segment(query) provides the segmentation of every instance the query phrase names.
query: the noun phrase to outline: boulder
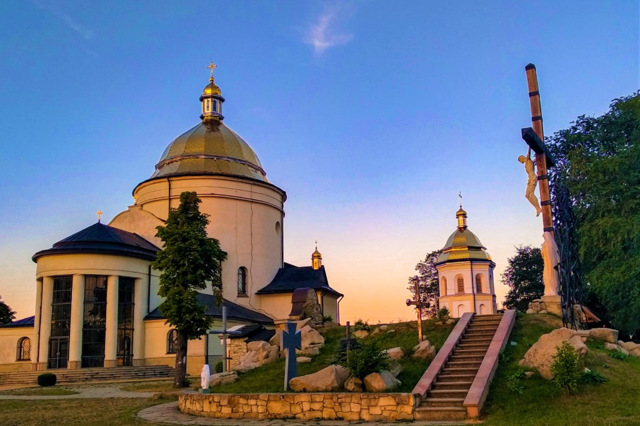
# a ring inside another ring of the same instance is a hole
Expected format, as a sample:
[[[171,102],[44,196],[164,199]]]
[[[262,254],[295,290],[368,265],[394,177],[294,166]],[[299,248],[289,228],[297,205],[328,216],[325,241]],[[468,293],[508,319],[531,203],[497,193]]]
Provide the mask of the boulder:
[[[558,347],[562,346],[563,342],[567,342],[572,345],[581,357],[585,356],[588,350],[580,336],[576,331],[565,328],[559,328],[547,334],[542,335],[539,339],[526,353],[524,357],[519,363],[519,365],[530,368],[535,368],[540,372],[541,376],[547,379],[552,379],[553,375],[551,369]]]
[[[319,354],[320,353],[320,349],[323,345],[310,345],[312,346],[303,347],[303,349],[301,350],[297,350],[296,348],[296,354],[298,354],[304,356],[315,356]]]
[[[390,390],[396,387],[402,383],[389,371],[384,370],[379,373],[373,373],[368,375],[364,378],[364,382],[365,388],[368,392],[381,392]]]
[[[302,318],[306,318],[310,319],[314,326],[322,326],[323,321],[322,308],[319,303],[315,290],[309,289],[307,293],[307,297],[302,310]]]
[[[238,376],[236,371],[232,371],[230,372],[226,372],[214,374],[210,376],[209,386],[215,386],[221,384],[232,383],[238,380]]]
[[[532,309],[527,309],[526,312],[526,314],[532,314],[536,313],[536,311]]]
[[[389,359],[395,360],[399,360],[403,358],[404,357],[404,353],[401,347],[394,347],[383,351]]]
[[[640,344],[639,344],[632,342],[623,342],[619,341],[619,346],[624,349],[632,356],[640,357]]]
[[[547,314],[548,312],[549,311],[542,309],[544,310],[540,310],[539,313],[542,314]]]
[[[363,384],[362,380],[356,377],[350,377],[345,383],[344,388],[345,386],[345,390],[352,392],[362,392],[363,390]]]
[[[247,344],[247,352],[240,359],[236,370],[244,372],[275,361],[278,357],[279,349],[277,346],[271,345],[265,341],[254,341]]]
[[[300,357],[296,357],[296,362],[299,363],[308,363],[312,361],[313,360],[309,357],[301,356]]]
[[[353,334],[356,338],[360,338],[361,339],[365,338],[369,336],[369,332],[365,330],[356,330],[358,331],[354,331]]]
[[[387,330],[389,326],[385,324],[386,325],[383,325],[379,326],[379,327],[381,331],[385,331]]]
[[[431,344],[428,340],[424,340],[417,345],[413,348],[414,354],[413,352],[412,358],[423,359],[430,359],[434,357],[436,352],[435,347],[431,345]]]
[[[301,337],[301,343],[303,348],[315,345],[323,345],[325,341],[324,337],[316,330],[309,325],[305,325],[300,329]]]
[[[290,380],[289,385],[293,391],[320,392],[333,392],[342,389],[349,375],[349,373],[347,369],[339,365],[334,364],[314,373],[308,375],[296,377]]]
[[[590,330],[589,331],[589,337],[592,339],[604,342],[615,343],[618,341],[618,334],[619,334],[618,330],[606,328],[595,328]]]

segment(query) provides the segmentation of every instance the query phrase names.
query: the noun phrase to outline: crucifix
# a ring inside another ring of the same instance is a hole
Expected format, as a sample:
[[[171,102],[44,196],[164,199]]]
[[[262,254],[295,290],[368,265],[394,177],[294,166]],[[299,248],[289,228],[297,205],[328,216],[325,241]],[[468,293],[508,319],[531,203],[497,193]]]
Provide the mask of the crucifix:
[[[297,322],[286,322],[286,329],[282,331],[281,344],[282,342],[282,349],[286,350],[285,374],[284,377],[284,390],[286,391],[290,390],[289,381],[293,378],[297,376],[296,348],[301,350],[301,333],[297,329]]]
[[[414,296],[414,300],[408,299],[406,301],[406,305],[409,306],[414,305],[417,313],[418,337],[419,342],[423,342],[422,319],[422,308],[428,308],[431,303],[421,300],[419,284],[419,280],[415,279]]]
[[[555,241],[548,178],[548,167],[554,167],[553,159],[544,143],[543,124],[536,68],[532,63],[525,66],[527,78],[531,112],[532,127],[522,129],[522,137],[529,147],[527,158],[520,156],[519,161],[525,164],[525,169],[529,177],[525,196],[536,209],[538,215],[542,213],[544,243],[542,247],[542,254],[544,262],[543,278],[545,289],[543,298],[549,311],[561,315],[558,274],[555,268],[559,262],[558,250]],[[534,194],[536,179],[540,197],[540,203],[538,208],[536,198]],[[535,154],[535,167],[537,174],[533,173],[533,163],[529,157],[532,150]]]
[[[99,224],[101,220],[101,217],[103,213],[101,210],[98,210],[97,213],[98,219]]]
[[[211,81],[213,81],[213,77],[214,69],[219,67],[212,62],[206,67],[210,69],[210,73],[211,73],[210,77]]]

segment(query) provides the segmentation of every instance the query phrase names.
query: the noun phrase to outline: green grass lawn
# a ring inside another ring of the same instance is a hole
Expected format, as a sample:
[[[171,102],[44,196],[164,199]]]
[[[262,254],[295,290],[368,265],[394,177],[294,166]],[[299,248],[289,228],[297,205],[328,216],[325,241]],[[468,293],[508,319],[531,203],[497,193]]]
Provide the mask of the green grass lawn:
[[[536,373],[531,379],[515,380],[516,386],[508,386],[515,381],[508,378],[520,369],[517,363],[533,343],[537,341],[540,335],[562,326],[560,319],[549,315],[525,315],[520,316],[510,340],[516,342],[518,346],[509,346],[505,352],[502,363],[495,376],[484,412],[483,418],[488,425],[640,425],[640,358],[629,357],[623,361],[612,358],[600,345],[588,343],[590,348],[585,360],[585,366],[606,378],[607,382],[599,384],[582,384],[579,392],[574,395],[565,393],[555,386],[553,382],[544,379]],[[521,386],[521,394],[513,390]]]
[[[78,394],[79,392],[63,387],[54,386],[52,387],[36,387],[16,389],[8,390],[0,392],[0,395],[22,395],[27,396],[31,395],[40,396],[54,396],[71,395]]]
[[[167,392],[176,391],[173,385],[173,379],[165,379],[167,380],[151,381],[139,382],[135,382],[128,384],[124,384],[119,387],[124,391],[143,392]]]
[[[284,359],[280,359],[275,362],[238,375],[241,379],[234,383],[214,386],[210,388],[211,392],[222,393],[275,393],[284,391]],[[322,331],[325,338],[325,344],[322,348],[319,355],[312,357],[312,362],[298,365],[298,376],[310,374],[337,362],[340,340],[346,336],[346,327],[334,327]],[[401,323],[389,325],[388,330],[394,331],[381,331],[368,338],[376,341],[381,350],[394,347],[411,348],[418,343],[416,323]],[[413,388],[428,366],[428,361],[418,360],[418,361],[408,358],[401,361],[404,371],[397,377],[403,384],[394,391],[401,392],[410,392]],[[433,319],[423,322],[423,333],[437,348],[441,347],[454,325],[437,325]],[[373,330],[377,326],[372,326]]]
[[[53,400],[0,400],[0,424],[4,426],[57,425],[84,425],[88,426],[121,425],[139,425],[154,426],[154,423],[141,420],[137,418],[137,413],[144,408],[171,401],[168,400],[136,399],[75,399]]]

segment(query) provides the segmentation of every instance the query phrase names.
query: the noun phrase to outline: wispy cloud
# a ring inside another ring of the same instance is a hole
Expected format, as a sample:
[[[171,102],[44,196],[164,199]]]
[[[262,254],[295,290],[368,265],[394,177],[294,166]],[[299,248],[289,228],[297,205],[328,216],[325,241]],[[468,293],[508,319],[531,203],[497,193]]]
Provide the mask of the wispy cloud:
[[[327,8],[322,15],[319,16],[316,22],[312,23],[307,30],[305,37],[305,43],[311,45],[316,56],[322,55],[327,49],[348,43],[353,39],[353,35],[349,33],[341,32],[337,25],[340,20],[346,17],[339,14],[339,9],[335,8]]]
[[[39,8],[45,10],[53,15],[59,19],[68,27],[78,34],[86,40],[92,39],[94,35],[94,31],[82,25],[81,25],[68,14],[62,10],[56,5],[49,1],[33,0],[33,3]]]

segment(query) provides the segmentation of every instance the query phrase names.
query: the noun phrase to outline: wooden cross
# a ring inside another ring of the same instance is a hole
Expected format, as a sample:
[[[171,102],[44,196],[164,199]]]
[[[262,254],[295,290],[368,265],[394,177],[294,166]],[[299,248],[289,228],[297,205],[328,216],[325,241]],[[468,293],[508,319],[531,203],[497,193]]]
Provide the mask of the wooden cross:
[[[217,64],[216,66],[212,61],[208,66],[207,68],[211,69],[210,70],[211,75],[210,77],[213,81],[213,77],[214,69],[217,68]]]
[[[414,296],[414,300],[408,299],[406,301],[406,305],[409,306],[414,305],[417,312],[418,336],[419,342],[423,342],[422,321],[422,308],[428,308],[430,305],[430,303],[421,301],[419,283],[417,279],[415,283]]]
[[[99,224],[101,220],[101,217],[103,213],[101,210],[98,210],[97,213],[98,219]]]
[[[554,162],[549,152],[544,143],[543,123],[542,116],[536,69],[534,64],[529,64],[525,67],[526,71],[529,92],[532,122],[532,128],[522,128],[522,137],[529,146],[535,153],[535,158],[540,199],[540,204],[542,211],[542,215],[544,232],[554,232],[547,170],[547,166],[553,166]]]
[[[289,381],[297,375],[296,348],[301,350],[301,333],[297,329],[297,322],[287,322],[286,329],[281,332],[282,334],[281,340],[282,344],[282,349],[286,349],[285,377],[284,375],[284,390],[286,391],[290,390]]]

